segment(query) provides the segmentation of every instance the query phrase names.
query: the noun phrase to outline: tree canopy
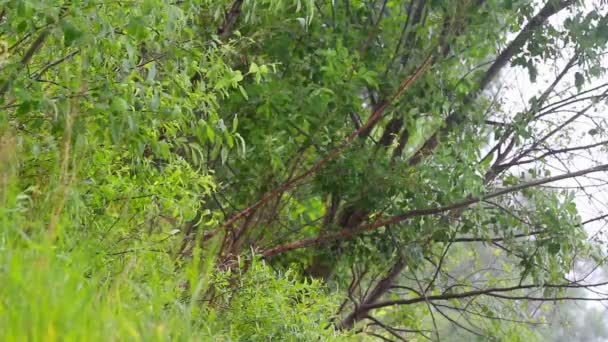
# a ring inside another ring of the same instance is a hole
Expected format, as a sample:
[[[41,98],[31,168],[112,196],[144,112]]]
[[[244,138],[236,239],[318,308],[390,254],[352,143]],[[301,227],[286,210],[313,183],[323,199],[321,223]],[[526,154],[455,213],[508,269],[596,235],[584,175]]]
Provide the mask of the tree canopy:
[[[607,297],[605,224],[608,219],[606,183],[608,136],[606,58],[608,38],[608,7],[605,1],[547,0],[0,0],[0,284],[0,337],[4,340],[251,340],[539,341],[550,332],[559,340],[570,333],[565,325],[550,330],[573,303],[589,303],[586,312],[598,312]],[[601,320],[587,320],[596,333],[606,337]]]

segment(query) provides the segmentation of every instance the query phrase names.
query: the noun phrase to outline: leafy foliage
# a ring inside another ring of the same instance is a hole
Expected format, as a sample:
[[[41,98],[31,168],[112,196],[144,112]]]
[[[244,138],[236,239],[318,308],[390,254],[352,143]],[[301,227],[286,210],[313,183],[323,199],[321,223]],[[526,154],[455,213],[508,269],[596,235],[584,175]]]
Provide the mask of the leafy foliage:
[[[0,282],[0,337],[7,340],[124,340],[332,340],[368,338],[421,340],[460,335],[463,340],[494,338],[511,341],[540,339],[539,329],[553,306],[536,304],[573,299],[606,300],[583,291],[604,285],[595,278],[606,260],[603,233],[587,234],[605,216],[580,210],[582,194],[597,208],[604,204],[587,190],[603,190],[604,184],[591,176],[608,169],[596,152],[605,150],[607,120],[593,111],[602,110],[607,96],[603,58],[608,40],[608,20],[600,4],[561,0],[538,3],[524,0],[446,1],[185,0],[99,1],[0,0]],[[519,88],[510,78],[524,69],[527,85]]]

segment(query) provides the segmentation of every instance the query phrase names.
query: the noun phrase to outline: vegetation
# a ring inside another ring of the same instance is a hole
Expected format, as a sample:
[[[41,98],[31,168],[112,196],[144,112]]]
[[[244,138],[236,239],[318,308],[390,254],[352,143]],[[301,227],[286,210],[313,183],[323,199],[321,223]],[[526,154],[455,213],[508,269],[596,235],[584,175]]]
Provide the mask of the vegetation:
[[[607,166],[608,122],[604,113],[608,92],[603,62],[608,42],[608,20],[605,1],[545,0],[141,0],[0,0],[0,339],[8,341],[103,340],[233,340],[260,341],[371,340],[522,341],[539,340],[550,331],[558,341],[571,333],[559,311],[577,302],[600,303],[608,298],[601,290],[606,283],[605,205],[602,200]],[[606,335],[599,320],[591,320],[599,335]]]

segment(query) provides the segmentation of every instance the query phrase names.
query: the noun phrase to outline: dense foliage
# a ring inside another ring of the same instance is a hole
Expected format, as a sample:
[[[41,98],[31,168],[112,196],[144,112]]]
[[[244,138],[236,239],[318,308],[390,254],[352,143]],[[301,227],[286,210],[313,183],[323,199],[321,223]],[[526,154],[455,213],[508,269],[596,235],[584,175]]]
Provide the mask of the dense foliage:
[[[169,0],[0,0],[0,340],[375,340],[540,340],[562,301],[600,301],[608,299],[601,291],[606,248],[602,195],[608,122],[603,114],[608,93],[602,61],[608,40],[608,14],[602,1],[549,0],[538,2],[523,0]]]

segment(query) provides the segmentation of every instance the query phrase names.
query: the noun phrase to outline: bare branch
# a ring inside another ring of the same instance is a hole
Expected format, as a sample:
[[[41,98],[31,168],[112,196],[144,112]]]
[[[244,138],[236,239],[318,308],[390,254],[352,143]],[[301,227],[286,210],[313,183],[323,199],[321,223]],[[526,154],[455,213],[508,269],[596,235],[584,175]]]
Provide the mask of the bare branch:
[[[598,287],[608,285],[608,282],[592,284],[585,285],[572,283],[570,284],[536,284],[520,285],[502,288],[490,288],[465,292],[459,293],[452,293],[405,299],[389,300],[371,304],[363,304],[359,307],[363,310],[369,310],[381,308],[389,306],[414,304],[424,302],[427,300],[431,301],[457,299],[472,297],[483,295],[491,296],[505,299],[520,300],[524,299],[549,301],[560,300],[582,300],[601,301],[608,300],[608,298],[572,297],[560,297],[540,298],[528,296],[510,296],[502,295],[499,293],[528,289],[551,288],[560,289],[587,288]]]

